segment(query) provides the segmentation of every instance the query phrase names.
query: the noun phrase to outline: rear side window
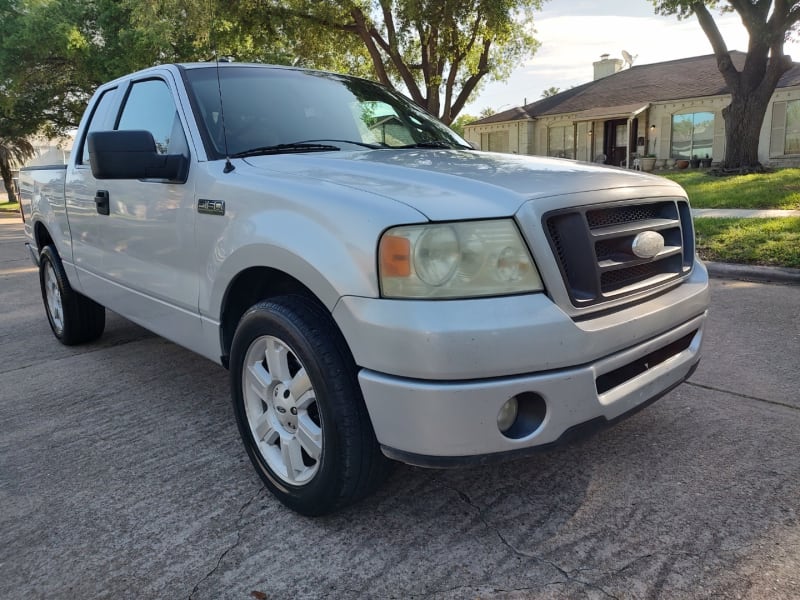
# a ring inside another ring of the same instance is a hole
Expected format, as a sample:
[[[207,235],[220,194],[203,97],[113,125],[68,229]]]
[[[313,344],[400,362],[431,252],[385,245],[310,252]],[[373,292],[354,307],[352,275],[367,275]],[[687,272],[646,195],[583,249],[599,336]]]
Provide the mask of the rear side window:
[[[117,88],[113,88],[104,92],[96,105],[86,129],[83,145],[80,164],[89,165],[89,156],[88,145],[86,142],[89,133],[110,129],[112,125],[109,121],[110,113],[117,95]]]
[[[146,130],[152,133],[155,141],[158,154],[188,154],[186,140],[171,92],[166,83],[161,80],[154,79],[137,82],[133,84],[126,100],[116,130]]]

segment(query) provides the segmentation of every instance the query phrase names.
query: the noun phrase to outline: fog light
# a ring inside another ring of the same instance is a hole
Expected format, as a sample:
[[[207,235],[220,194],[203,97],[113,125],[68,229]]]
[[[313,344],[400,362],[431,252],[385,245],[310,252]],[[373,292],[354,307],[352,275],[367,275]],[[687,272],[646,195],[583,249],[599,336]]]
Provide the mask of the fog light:
[[[498,413],[497,420],[498,427],[501,432],[505,433],[513,426],[518,414],[518,404],[516,396],[505,402]]]

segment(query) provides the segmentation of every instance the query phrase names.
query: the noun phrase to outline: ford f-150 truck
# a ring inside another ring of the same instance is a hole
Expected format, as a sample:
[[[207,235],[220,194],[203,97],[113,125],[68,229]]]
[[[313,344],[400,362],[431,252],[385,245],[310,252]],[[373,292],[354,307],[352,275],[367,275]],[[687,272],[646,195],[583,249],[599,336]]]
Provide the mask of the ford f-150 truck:
[[[709,299],[707,271],[696,258],[690,204],[682,188],[663,178],[576,161],[480,152],[408,100],[373,82],[336,74],[262,65],[208,63],[158,66],[110,82],[97,89],[82,120],[68,166],[22,171],[22,209],[29,248],[39,269],[44,308],[54,334],[63,344],[87,343],[101,336],[109,309],[229,369],[234,410],[245,449],[266,486],[286,505],[309,516],[331,511],[364,497],[380,483],[393,459],[423,466],[448,466],[516,456],[554,444],[627,415],[686,380],[698,363]]]

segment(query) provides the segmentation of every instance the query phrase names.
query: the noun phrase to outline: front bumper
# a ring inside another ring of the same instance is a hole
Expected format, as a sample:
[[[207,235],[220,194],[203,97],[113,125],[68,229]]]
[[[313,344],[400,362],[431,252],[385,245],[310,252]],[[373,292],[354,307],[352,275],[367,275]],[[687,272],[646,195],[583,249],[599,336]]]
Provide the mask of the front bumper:
[[[481,462],[493,455],[503,457],[554,444],[583,424],[597,425],[613,421],[633,412],[678,385],[690,375],[699,361],[706,311],[665,333],[601,359],[580,366],[531,374],[472,381],[425,381],[387,375],[366,369],[360,372],[359,379],[376,435],[386,455],[402,461],[425,466],[446,466],[463,462]],[[502,406],[510,397],[532,392],[543,400],[547,408],[543,420],[531,433],[515,440],[507,437],[497,428],[497,416]]]

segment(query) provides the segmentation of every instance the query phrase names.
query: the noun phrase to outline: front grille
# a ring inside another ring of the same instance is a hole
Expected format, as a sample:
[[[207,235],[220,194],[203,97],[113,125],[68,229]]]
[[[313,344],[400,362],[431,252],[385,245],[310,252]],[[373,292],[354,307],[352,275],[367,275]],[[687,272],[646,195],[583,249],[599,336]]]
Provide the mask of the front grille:
[[[668,200],[645,202],[641,200],[619,204],[585,206],[550,212],[544,216],[545,229],[571,300],[576,307],[590,306],[623,297],[683,276],[691,269],[694,253],[693,230],[688,202],[681,200]],[[656,232],[664,238],[664,248],[651,258],[642,258],[633,253],[633,242],[637,235],[649,231]]]

